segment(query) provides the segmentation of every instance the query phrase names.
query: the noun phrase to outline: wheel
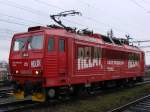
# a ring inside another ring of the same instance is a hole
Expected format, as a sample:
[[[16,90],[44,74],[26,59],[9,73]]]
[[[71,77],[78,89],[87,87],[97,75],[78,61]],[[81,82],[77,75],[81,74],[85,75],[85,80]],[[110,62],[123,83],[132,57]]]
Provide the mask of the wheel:
[[[77,86],[73,86],[75,87],[72,87],[72,90],[70,94],[71,97],[77,97],[79,94],[81,90],[81,87]]]
[[[87,93],[90,95],[94,95],[95,91],[94,93],[94,88],[92,87],[88,87],[87,89]]]
[[[53,99],[57,98],[58,94],[57,90],[54,88],[50,88],[48,89],[47,90],[47,95],[49,99]]]

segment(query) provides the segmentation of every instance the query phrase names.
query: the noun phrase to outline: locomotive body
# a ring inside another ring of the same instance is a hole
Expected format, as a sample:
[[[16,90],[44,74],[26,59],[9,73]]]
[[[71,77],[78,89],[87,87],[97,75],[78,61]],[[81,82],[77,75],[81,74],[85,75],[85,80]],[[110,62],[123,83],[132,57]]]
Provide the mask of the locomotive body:
[[[26,33],[15,34],[12,41],[9,59],[11,76],[15,86],[15,90],[14,93],[17,98],[24,98],[24,96],[32,95],[32,100],[39,101],[45,101],[46,97],[52,98],[59,94],[62,89],[72,90],[72,91],[79,87],[83,86],[89,88],[94,84],[101,85],[108,81],[125,82],[133,81],[136,82],[141,80],[144,74],[144,52],[136,47],[121,43],[119,39],[115,38],[111,38],[98,34],[90,34],[88,35],[73,33],[61,28],[35,27],[31,27]]]

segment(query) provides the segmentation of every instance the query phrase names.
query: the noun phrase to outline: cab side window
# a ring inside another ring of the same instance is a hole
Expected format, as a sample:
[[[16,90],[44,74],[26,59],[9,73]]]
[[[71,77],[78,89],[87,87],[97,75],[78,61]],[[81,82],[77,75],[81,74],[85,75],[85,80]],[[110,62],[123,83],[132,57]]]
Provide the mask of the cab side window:
[[[65,40],[64,39],[60,39],[59,42],[59,51],[64,52],[65,50]]]
[[[54,38],[49,38],[48,43],[48,51],[53,51],[54,49],[54,45],[55,43]]]

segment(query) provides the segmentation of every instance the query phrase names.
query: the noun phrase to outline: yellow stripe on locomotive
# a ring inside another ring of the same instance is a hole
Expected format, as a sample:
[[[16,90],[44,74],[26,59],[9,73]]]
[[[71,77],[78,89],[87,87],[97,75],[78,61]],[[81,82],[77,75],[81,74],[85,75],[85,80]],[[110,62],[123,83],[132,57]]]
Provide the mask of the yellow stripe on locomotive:
[[[32,101],[44,102],[46,98],[46,95],[43,93],[33,93],[32,96]]]
[[[24,99],[25,98],[24,95],[24,91],[19,90],[15,92],[14,91],[14,96],[15,98],[21,100],[19,99]]]

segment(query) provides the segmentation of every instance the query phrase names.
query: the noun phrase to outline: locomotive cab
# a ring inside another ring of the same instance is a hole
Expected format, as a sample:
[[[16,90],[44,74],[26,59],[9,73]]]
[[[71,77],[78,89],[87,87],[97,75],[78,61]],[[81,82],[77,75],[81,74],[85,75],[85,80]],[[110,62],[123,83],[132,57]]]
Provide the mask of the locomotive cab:
[[[10,70],[13,83],[14,87],[14,92],[16,97],[20,99],[20,98],[24,98],[24,95],[30,94],[32,92],[31,90],[35,85],[36,87],[40,86],[44,79],[42,78],[43,72],[43,67],[44,45],[45,40],[43,32],[37,32],[32,33],[28,32],[29,33],[17,34],[13,36],[10,54],[9,60],[10,64]]]
[[[46,28],[47,29],[39,27],[39,29],[38,30],[36,26],[35,29],[30,29],[29,32],[25,33],[17,34],[13,36],[11,47],[9,59],[10,64],[10,68],[12,80],[14,87],[14,94],[17,99],[23,99],[24,97],[25,96],[32,95],[32,99],[38,101],[44,101],[45,99],[45,95],[43,94],[45,91],[44,87],[47,88],[47,86],[54,86],[59,85],[58,80],[61,80],[63,82],[67,72],[66,71],[66,49],[67,45],[65,37],[56,36],[52,36],[51,33],[47,33],[46,31],[50,31],[50,29]],[[39,97],[40,95],[40,99],[35,98],[38,96]],[[59,76],[61,76],[61,79],[59,79],[58,75]],[[56,30],[55,29],[53,30],[52,28],[52,32]]]

